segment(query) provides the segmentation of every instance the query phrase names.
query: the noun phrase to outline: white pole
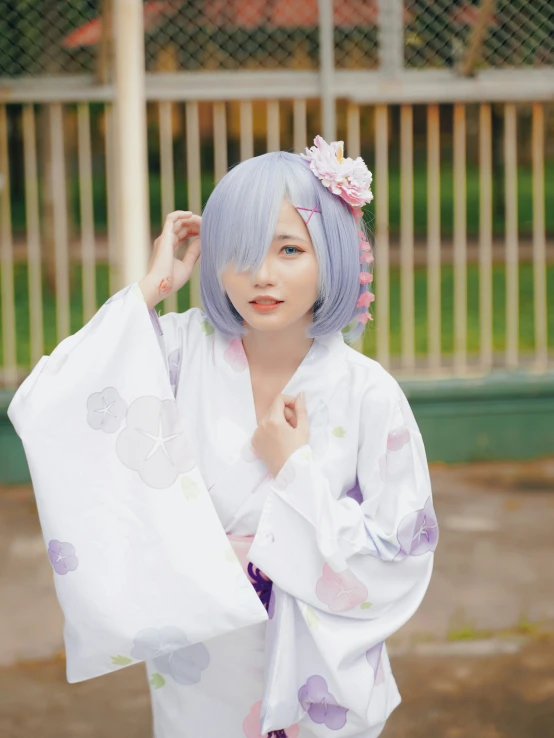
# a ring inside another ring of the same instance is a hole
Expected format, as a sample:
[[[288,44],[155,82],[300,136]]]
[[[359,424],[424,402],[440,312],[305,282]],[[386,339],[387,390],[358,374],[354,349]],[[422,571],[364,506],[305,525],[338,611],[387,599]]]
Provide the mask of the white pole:
[[[150,248],[147,157],[143,4],[140,0],[114,0],[115,48],[115,103],[117,144],[115,154],[117,170],[117,236],[120,286],[139,280],[145,275],[148,265]]]
[[[403,9],[403,0],[378,0],[379,14],[378,27],[380,71],[388,76],[398,75],[404,67],[404,32]]]
[[[335,90],[334,73],[334,35],[333,0],[318,0],[319,20],[320,71],[322,118],[322,129],[323,137],[328,141],[335,140],[336,132]]]

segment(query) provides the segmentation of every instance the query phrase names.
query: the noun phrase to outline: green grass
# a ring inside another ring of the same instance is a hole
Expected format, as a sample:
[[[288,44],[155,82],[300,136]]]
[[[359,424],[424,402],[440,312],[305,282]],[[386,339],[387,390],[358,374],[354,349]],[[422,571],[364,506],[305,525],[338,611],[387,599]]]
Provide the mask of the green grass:
[[[29,310],[26,262],[18,262],[15,267],[16,320],[17,334],[17,362],[22,367],[30,367],[29,324]],[[520,335],[519,345],[521,353],[532,351],[534,346],[533,287],[532,263],[520,263],[519,282],[519,303]],[[505,349],[505,272],[502,264],[493,268],[493,349],[499,351]],[[417,268],[415,272],[415,328],[416,354],[423,356],[427,353],[427,305],[426,301],[427,277],[425,268]],[[447,355],[453,352],[453,273],[451,265],[442,268],[441,338],[443,354]],[[478,265],[468,264],[468,311],[467,320],[468,336],[467,349],[470,354],[479,351]],[[400,285],[398,268],[391,268],[390,299],[391,328],[390,343],[392,356],[399,355],[401,344],[400,317]],[[55,298],[48,286],[44,281],[43,297],[45,353],[50,353],[57,343],[55,315]],[[83,324],[82,314],[81,265],[74,265],[71,272],[71,333],[76,332]],[[554,346],[554,265],[549,265],[547,273],[549,345]],[[97,264],[97,304],[101,305],[109,296],[108,283],[108,269],[105,263]],[[371,323],[367,329],[364,350],[369,356],[375,356],[375,327]],[[184,312],[189,306],[187,287],[178,294],[179,310]],[[3,360],[1,313],[0,309],[0,366]],[[379,299],[379,285],[377,279],[375,290],[377,303]]]
[[[532,233],[532,175],[530,167],[521,165],[518,171],[518,226],[521,237],[529,237]],[[426,167],[424,162],[416,162],[414,169],[414,232],[416,236],[425,236],[427,232],[427,206]],[[453,173],[450,161],[446,158],[441,167],[441,232],[444,237],[451,237],[453,230]],[[467,232],[469,237],[477,237],[479,230],[479,171],[476,165],[467,163]],[[400,172],[397,163],[391,162],[389,169],[389,203],[390,233],[395,236],[400,232]],[[106,231],[106,194],[104,173],[96,171],[93,178],[93,195],[95,227],[99,233]],[[155,169],[151,169],[149,175],[150,210],[152,230],[157,231],[161,226],[161,184],[159,174]],[[545,166],[546,216],[546,230],[548,235],[554,235],[554,162],[548,161]],[[502,183],[498,177],[493,186],[496,204],[493,209],[493,233],[498,236],[504,234],[503,191]],[[79,190],[76,178],[69,178],[67,183],[70,218],[73,228],[78,230],[79,218]],[[12,197],[12,216],[14,232],[23,235],[25,230],[25,206],[23,198]],[[187,204],[187,187],[184,177],[184,168],[176,169],[175,188],[175,205],[177,209],[185,209]],[[201,183],[202,203],[206,202],[214,186],[213,175],[204,173]],[[373,222],[373,202],[367,209],[370,227]]]

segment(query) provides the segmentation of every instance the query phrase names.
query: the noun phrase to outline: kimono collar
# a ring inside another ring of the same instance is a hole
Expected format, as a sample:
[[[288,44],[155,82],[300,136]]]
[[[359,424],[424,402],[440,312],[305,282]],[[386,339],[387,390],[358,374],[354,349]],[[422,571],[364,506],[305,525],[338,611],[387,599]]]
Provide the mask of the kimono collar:
[[[333,393],[337,382],[342,375],[346,357],[347,346],[341,331],[315,338],[309,350],[295,372],[281,392],[295,397],[301,391],[305,392],[308,409],[321,402],[326,402]],[[248,421],[256,427],[255,409],[249,363],[240,337],[230,338],[215,329],[214,342],[214,363],[236,386],[238,396],[242,397],[248,407],[244,409],[248,416]]]

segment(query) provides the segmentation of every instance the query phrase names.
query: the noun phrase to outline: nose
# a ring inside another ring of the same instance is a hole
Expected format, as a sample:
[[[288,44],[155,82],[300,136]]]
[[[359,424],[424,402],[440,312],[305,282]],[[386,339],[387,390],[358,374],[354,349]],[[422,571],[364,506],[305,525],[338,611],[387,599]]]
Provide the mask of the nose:
[[[260,285],[274,284],[274,274],[272,261],[269,256],[266,256],[258,271],[252,275],[252,282],[253,286]]]

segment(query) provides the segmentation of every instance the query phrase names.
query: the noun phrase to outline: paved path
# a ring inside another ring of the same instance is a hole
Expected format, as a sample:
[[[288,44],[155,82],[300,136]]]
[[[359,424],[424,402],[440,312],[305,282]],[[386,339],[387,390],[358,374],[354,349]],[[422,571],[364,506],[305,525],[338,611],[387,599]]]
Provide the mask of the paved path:
[[[388,641],[394,671],[404,701],[391,718],[382,738],[554,738],[554,462],[554,458],[535,462],[491,463],[453,466],[431,465],[431,474],[441,535],[432,582],[421,609],[399,633]],[[142,665],[73,686],[65,682],[60,615],[52,584],[52,575],[40,533],[31,488],[0,488],[0,737],[5,738],[78,738],[91,735],[95,738],[151,738],[151,714]]]

